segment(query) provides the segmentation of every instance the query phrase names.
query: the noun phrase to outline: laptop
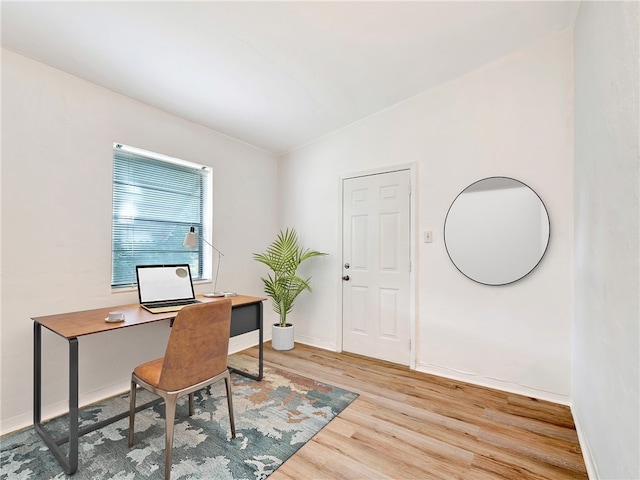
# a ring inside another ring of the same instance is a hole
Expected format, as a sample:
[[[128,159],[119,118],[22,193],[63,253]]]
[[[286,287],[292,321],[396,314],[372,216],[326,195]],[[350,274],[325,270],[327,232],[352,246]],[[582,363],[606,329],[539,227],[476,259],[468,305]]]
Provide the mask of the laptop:
[[[136,265],[136,272],[140,305],[152,313],[161,313],[178,311],[188,305],[201,302],[195,299],[195,296],[189,264],[176,264],[172,265]]]

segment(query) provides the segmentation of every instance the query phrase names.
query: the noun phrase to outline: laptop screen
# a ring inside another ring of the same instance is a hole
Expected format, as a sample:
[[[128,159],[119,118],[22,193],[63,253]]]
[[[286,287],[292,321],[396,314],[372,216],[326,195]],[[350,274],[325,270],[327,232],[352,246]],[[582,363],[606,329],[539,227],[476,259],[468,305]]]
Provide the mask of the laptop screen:
[[[158,301],[190,299],[195,298],[189,264],[177,264],[175,265],[140,265],[136,266],[139,298],[141,304]]]

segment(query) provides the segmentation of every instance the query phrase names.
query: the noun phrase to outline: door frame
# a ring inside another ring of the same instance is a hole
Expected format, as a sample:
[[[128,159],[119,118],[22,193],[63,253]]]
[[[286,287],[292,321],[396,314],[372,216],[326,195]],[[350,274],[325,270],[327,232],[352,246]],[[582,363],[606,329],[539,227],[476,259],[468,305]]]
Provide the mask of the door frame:
[[[342,277],[344,253],[343,244],[344,204],[343,191],[344,181],[348,179],[409,170],[410,175],[409,222],[410,261],[411,267],[409,274],[409,327],[410,349],[410,369],[415,371],[417,366],[416,353],[416,335],[417,327],[416,323],[417,301],[417,238],[416,223],[418,208],[416,181],[418,165],[415,162],[342,174],[339,180],[339,213],[337,217],[339,221],[338,226],[338,246],[337,250],[340,254],[340,259],[338,277]],[[339,319],[337,329],[337,346],[339,351],[343,352],[343,325],[344,321],[343,306],[343,295],[342,280],[340,280],[340,287],[338,291]]]

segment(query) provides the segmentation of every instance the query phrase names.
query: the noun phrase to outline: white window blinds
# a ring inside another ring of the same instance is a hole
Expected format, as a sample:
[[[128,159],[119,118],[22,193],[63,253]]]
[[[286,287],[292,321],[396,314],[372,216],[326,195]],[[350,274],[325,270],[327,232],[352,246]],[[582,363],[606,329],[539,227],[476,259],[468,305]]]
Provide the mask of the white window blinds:
[[[112,273],[111,284],[113,288],[136,285],[135,265],[189,263],[194,281],[204,279],[209,272],[204,272],[203,244],[201,240],[196,250],[183,247],[184,236],[192,225],[200,233],[209,231],[208,199],[211,198],[210,186],[211,168],[179,161],[167,161],[154,158],[152,152],[133,150],[115,143],[114,148],[113,179]]]

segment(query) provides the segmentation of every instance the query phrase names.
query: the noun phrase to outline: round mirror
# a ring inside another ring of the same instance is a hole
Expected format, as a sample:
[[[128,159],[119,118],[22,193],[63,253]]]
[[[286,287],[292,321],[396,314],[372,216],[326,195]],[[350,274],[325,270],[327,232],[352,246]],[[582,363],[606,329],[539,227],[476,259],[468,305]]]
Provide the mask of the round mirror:
[[[536,267],[542,258],[548,246],[550,233],[550,226],[548,214],[543,202],[531,188],[519,181],[506,177],[490,177],[475,182],[461,192],[453,202],[446,216],[444,228],[444,241],[449,257],[458,270],[473,281],[489,285],[502,285],[514,282],[524,277]]]

